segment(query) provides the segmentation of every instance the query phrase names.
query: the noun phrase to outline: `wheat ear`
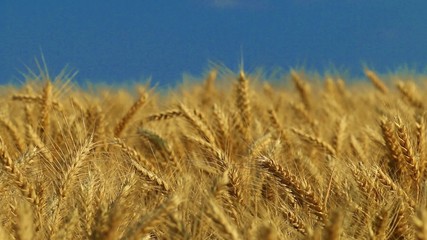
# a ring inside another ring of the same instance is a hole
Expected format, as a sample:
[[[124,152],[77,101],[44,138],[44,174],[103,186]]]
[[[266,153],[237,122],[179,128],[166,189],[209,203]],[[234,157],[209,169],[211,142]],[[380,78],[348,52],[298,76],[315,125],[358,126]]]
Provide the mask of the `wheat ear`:
[[[146,159],[135,149],[125,143],[122,139],[118,138],[114,138],[114,143],[121,148],[121,150],[125,153],[131,158],[138,162],[139,164],[143,164],[148,170],[153,171],[156,169],[152,163]]]
[[[231,196],[235,199],[237,203],[242,204],[244,200],[242,186],[242,180],[240,172],[234,167],[231,167],[229,171],[229,184],[228,182],[229,192],[230,196]]]
[[[387,187],[392,191],[396,193],[398,197],[399,196],[402,197],[409,206],[413,209],[415,208],[416,204],[414,200],[408,196],[408,194],[397,184],[386,174],[384,173],[380,167],[376,167],[374,172],[375,174],[376,179],[382,184]]]
[[[131,107],[117,124],[114,129],[114,133],[115,137],[119,137],[122,132],[125,128],[128,123],[129,123],[131,119],[144,104],[146,103],[147,96],[145,93],[140,95],[137,101],[135,101]]]
[[[202,100],[205,104],[206,103],[213,99],[212,97],[215,93],[215,82],[217,78],[218,73],[217,69],[212,69],[209,73],[205,81],[204,85],[204,95],[202,96]]]
[[[371,238],[376,239],[386,239],[389,221],[388,223],[389,217],[389,209],[385,207],[383,207],[380,211],[375,217],[372,222],[372,226],[370,229],[370,234]]]
[[[413,107],[423,109],[424,107],[422,100],[421,100],[416,96],[415,95],[413,91],[410,90],[408,86],[401,81],[400,80],[397,84],[397,87],[399,91],[403,96]]]
[[[127,146],[121,139],[115,138],[115,142],[125,153],[129,154],[130,158],[128,160],[134,169],[141,175],[157,185],[158,186],[164,191],[167,192],[171,189],[168,183],[165,181],[155,173],[147,169],[141,165],[141,161],[142,157],[133,149]]]
[[[387,87],[384,83],[378,76],[376,73],[371,70],[367,69],[364,70],[366,71],[364,71],[367,78],[370,80],[377,90],[384,94],[387,94],[389,91]]]
[[[251,240],[257,240],[261,239],[266,240],[277,240],[279,239],[277,230],[273,225],[266,222],[259,224],[255,230],[256,231],[254,235],[253,233]]]
[[[306,109],[310,110],[311,108],[311,103],[310,99],[311,91],[310,87],[301,77],[296,71],[292,70],[290,74],[291,74],[292,81],[293,81],[303,103]]]
[[[95,112],[96,118],[95,116],[94,129],[95,127],[94,136],[94,142],[100,143],[99,144],[98,148],[106,149],[106,143],[105,138],[106,140],[105,133],[106,128],[105,115],[101,109],[97,108],[97,111]]]
[[[33,116],[32,109],[29,104],[25,104],[25,120],[26,124],[31,125],[29,126],[34,126],[34,121]]]
[[[328,225],[325,228],[323,233],[324,239],[334,240],[338,240],[341,239],[342,235],[341,237],[343,231],[342,226],[344,218],[343,212],[335,211],[337,212],[332,213],[330,217],[330,221]]]
[[[243,71],[240,71],[239,77],[238,78],[237,95],[237,99],[236,103],[240,113],[241,119],[245,127],[246,132],[247,131],[250,125],[252,119],[251,116],[250,102],[249,93],[249,82]]]
[[[22,203],[16,203],[16,208],[13,210],[16,215],[16,225],[14,226],[15,238],[13,238],[19,240],[22,239],[36,239],[35,235],[36,235],[37,226],[34,223],[34,215],[29,204],[21,202]]]
[[[366,194],[367,198],[370,199],[375,200],[372,202],[380,202],[380,195],[376,189],[374,183],[370,177],[366,175],[367,171],[366,169],[360,161],[358,165],[359,166],[354,165],[350,167],[352,173],[355,181],[360,189],[363,193],[364,194]]]
[[[223,150],[219,148],[215,145],[211,143],[197,137],[190,136],[186,136],[186,138],[196,143],[202,148],[206,150],[213,156],[216,161],[216,164],[218,164],[220,170],[223,171],[228,168],[229,164],[229,160],[226,154]]]
[[[347,121],[345,117],[343,117],[338,121],[336,125],[336,129],[335,134],[332,141],[332,145],[337,153],[340,153],[342,149],[343,144],[345,137],[345,133],[347,126]]]
[[[140,128],[139,130],[138,128],[138,133],[144,138],[146,139],[155,146],[157,150],[161,153],[164,158],[177,166],[179,163],[175,154],[173,150],[165,139],[158,134],[153,131],[148,130]]]
[[[337,89],[339,94],[340,94],[341,97],[345,97],[347,94],[346,86],[346,82],[341,78],[338,78],[336,82]]]
[[[304,105],[300,103],[298,104],[291,102],[290,107],[300,116],[314,129],[315,129],[318,123],[316,121],[309,113]]]
[[[89,157],[90,153],[93,148],[92,138],[88,138],[82,145],[75,153],[71,162],[71,166],[65,171],[61,179],[62,180],[59,187],[58,192],[59,194],[55,209],[52,216],[52,223],[49,229],[50,238],[54,238],[60,236],[57,234],[61,234],[60,227],[63,221],[63,217],[62,212],[65,202],[69,196],[70,193],[72,193],[72,188],[78,176],[78,174],[84,166],[84,161]]]
[[[233,240],[238,240],[243,239],[241,236],[240,232],[238,230],[237,226],[235,226],[234,222],[233,224],[224,212],[215,201],[214,199],[209,199],[208,202],[209,207],[207,211],[205,213],[209,218],[215,225],[221,233],[229,237],[228,238],[228,239]]]
[[[281,210],[285,218],[287,218],[290,223],[291,223],[292,227],[303,235],[305,236],[308,234],[307,229],[307,227],[303,220],[300,219],[297,214],[294,213],[294,211],[288,209],[285,205],[281,204],[280,210]]]
[[[272,135],[271,133],[267,133],[254,141],[249,147],[249,156],[251,159],[254,158],[261,156],[266,149],[270,144],[272,141]]]
[[[47,139],[50,133],[50,114],[49,114],[52,107],[52,85],[50,81],[51,80],[48,80],[43,90],[42,100],[40,116],[39,122],[40,120],[39,131],[41,137],[42,135],[42,139]]]
[[[32,125],[28,124],[26,126],[26,136],[28,139],[28,141],[35,145],[38,149],[40,149],[42,155],[48,162],[53,163],[54,160],[52,155],[50,151],[37,133],[31,126]]]
[[[401,203],[403,202],[399,201],[395,204],[398,205],[395,207],[393,220],[392,223],[390,235],[390,239],[402,239],[405,237],[410,236],[409,232],[410,230],[409,228],[408,217],[406,209],[406,205],[405,205]]]
[[[381,131],[382,129],[382,134],[386,144],[388,151],[390,154],[392,160],[393,160],[392,165],[395,167],[394,171],[395,170],[400,173],[402,169],[402,164],[401,159],[403,158],[399,142],[395,135],[393,125],[389,120],[384,117],[383,117],[380,123]]]
[[[69,189],[74,183],[78,174],[78,173],[85,164],[85,160],[89,157],[90,153],[93,148],[92,138],[91,137],[87,139],[84,142],[75,153],[71,162],[71,166],[68,169],[64,174],[62,178],[62,183],[60,188],[59,189],[59,193],[62,198],[65,198],[67,193],[69,192]]]
[[[29,181],[22,173],[16,165],[15,163],[10,157],[7,151],[6,145],[5,145],[3,140],[0,136],[0,160],[3,166],[3,168],[10,176],[13,180],[17,187],[29,203],[33,204],[35,212],[37,213],[36,225],[37,231],[41,226],[41,201],[40,197],[37,192],[36,186]]]
[[[37,205],[40,203],[40,199],[36,192],[36,187],[23,175],[14,162],[10,157],[7,151],[6,146],[2,138],[0,136],[0,158],[4,169],[13,179],[15,183],[23,195],[31,203]]]
[[[327,94],[334,96],[336,95],[336,88],[335,83],[332,77],[326,77],[324,83],[324,89]]]
[[[414,224],[416,232],[415,231],[415,236],[417,240],[427,240],[427,211],[424,209],[420,209],[417,214],[413,219]]]
[[[16,147],[19,152],[23,152],[25,147],[24,148],[25,144],[18,131],[16,127],[10,120],[2,118],[0,118],[0,122],[8,131],[14,142]]]
[[[270,174],[276,178],[280,184],[291,190],[292,194],[302,201],[306,203],[311,211],[322,220],[325,220],[326,213],[323,207],[322,202],[315,194],[310,185],[303,184],[297,180],[297,177],[290,172],[286,170],[281,166],[273,160],[266,157],[260,157],[258,161],[259,166],[264,169]]]
[[[354,135],[351,135],[350,138],[350,145],[352,149],[352,150],[356,156],[358,156],[360,160],[362,160],[363,163],[367,163],[368,161],[368,159],[362,147],[357,139]]]
[[[397,133],[399,141],[399,142],[403,155],[406,165],[409,170],[412,177],[415,182],[418,183],[419,177],[420,177],[419,168],[414,156],[412,145],[409,139],[407,128],[403,125],[402,120],[398,117],[395,123],[395,124],[397,128]]]
[[[305,140],[309,142],[313,143],[320,148],[324,150],[328,153],[333,156],[336,156],[336,151],[331,145],[319,138],[311,135],[307,134],[300,130],[295,128],[290,129],[295,133],[300,136]]]
[[[139,173],[145,177],[146,177],[151,181],[155,183],[164,191],[167,192],[171,190],[171,188],[167,182],[154,173],[146,169],[133,159],[130,159],[131,164],[137,171]]]
[[[140,237],[145,235],[153,230],[160,224],[164,223],[164,218],[172,213],[171,212],[177,209],[183,199],[180,196],[174,195],[168,198],[160,205],[153,211],[148,214],[144,214],[134,225],[129,227],[129,229],[124,235],[123,239],[141,239]]]
[[[283,142],[285,144],[289,144],[289,141],[287,136],[280,123],[276,113],[274,110],[275,109],[269,109],[267,113],[268,113],[269,118],[270,122],[274,128],[277,132],[279,135],[280,133],[280,138]]]
[[[427,162],[427,160],[425,156],[426,152],[426,125],[424,117],[420,117],[416,124],[416,130],[417,148],[419,159],[420,177],[424,179],[425,177],[425,173]]]
[[[161,121],[170,119],[178,117],[183,115],[181,111],[177,110],[171,110],[169,111],[163,112],[155,114],[150,115],[147,117],[146,117],[144,122]]]
[[[83,225],[84,231],[85,231],[87,236],[90,237],[93,235],[93,231],[95,219],[96,205],[96,199],[97,181],[96,176],[94,172],[88,172],[88,178],[85,184],[82,184],[80,188],[81,190],[84,194],[84,201],[83,205],[84,213],[84,221]]]
[[[215,104],[213,106],[213,115],[216,123],[217,129],[216,127],[217,133],[217,139],[229,140],[229,132],[230,128],[226,117],[224,112]],[[223,147],[224,147],[226,143],[225,141],[221,141],[222,144],[218,144]]]
[[[16,94],[12,96],[12,100],[17,101],[19,101],[29,103],[35,103],[40,104],[42,105],[45,100],[43,97],[44,96],[40,96],[22,95]],[[55,110],[60,111],[62,110],[62,106],[58,101],[51,99],[51,105]]]
[[[215,138],[213,134],[209,128],[200,117],[197,116],[194,111],[192,113],[184,104],[180,104],[179,107],[180,109],[183,113],[185,118],[199,133],[204,139],[210,143],[215,143]]]

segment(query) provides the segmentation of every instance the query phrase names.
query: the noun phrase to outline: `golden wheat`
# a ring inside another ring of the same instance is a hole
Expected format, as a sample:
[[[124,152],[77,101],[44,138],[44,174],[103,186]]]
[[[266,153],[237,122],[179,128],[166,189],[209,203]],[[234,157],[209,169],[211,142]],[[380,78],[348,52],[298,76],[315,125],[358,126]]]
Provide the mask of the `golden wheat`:
[[[394,75],[380,75],[366,68],[365,75],[372,83],[353,82],[338,76],[322,76],[294,70],[280,78],[282,82],[269,81],[263,75],[240,71],[236,73],[216,67],[198,82],[167,92],[144,89],[136,100],[130,90],[105,88],[88,91],[69,84],[70,75],[63,72],[51,81],[48,73],[30,74],[24,86],[3,87],[0,97],[0,239],[336,239],[426,239],[427,177],[426,132],[424,107],[427,76],[421,76],[412,81],[399,79]],[[396,85],[387,84],[397,79]]]

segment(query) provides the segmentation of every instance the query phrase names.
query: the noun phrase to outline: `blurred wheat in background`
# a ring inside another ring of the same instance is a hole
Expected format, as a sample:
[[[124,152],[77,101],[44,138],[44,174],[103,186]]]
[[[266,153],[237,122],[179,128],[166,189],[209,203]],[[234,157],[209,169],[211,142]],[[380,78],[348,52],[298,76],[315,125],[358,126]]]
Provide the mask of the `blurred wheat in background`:
[[[27,82],[21,86],[1,86],[0,91],[0,239],[306,239],[427,239],[426,183],[427,173],[425,96],[427,76],[399,75],[378,76],[373,70],[365,69],[366,78],[372,83],[354,82],[335,76],[321,76],[294,70],[274,83],[260,73],[232,72],[223,68],[213,68],[204,79],[163,93],[146,85],[137,85],[134,91],[107,87],[85,90],[71,84],[72,73],[64,71],[53,79],[45,70],[27,75]]]

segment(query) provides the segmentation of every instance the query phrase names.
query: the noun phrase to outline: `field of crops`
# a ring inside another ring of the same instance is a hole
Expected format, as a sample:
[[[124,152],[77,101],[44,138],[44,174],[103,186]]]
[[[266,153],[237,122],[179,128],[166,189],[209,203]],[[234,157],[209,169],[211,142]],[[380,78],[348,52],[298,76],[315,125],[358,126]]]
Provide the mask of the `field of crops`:
[[[426,182],[427,177],[426,100],[426,76],[411,74],[378,75],[366,68],[364,80],[354,81],[337,76],[324,76],[293,70],[274,81],[260,73],[235,72],[213,68],[204,78],[166,91],[140,84],[131,90],[108,87],[80,88],[71,84],[72,73],[63,72],[57,76],[49,76],[46,71],[29,74],[23,86],[0,86],[0,239],[299,239],[427,239]]]

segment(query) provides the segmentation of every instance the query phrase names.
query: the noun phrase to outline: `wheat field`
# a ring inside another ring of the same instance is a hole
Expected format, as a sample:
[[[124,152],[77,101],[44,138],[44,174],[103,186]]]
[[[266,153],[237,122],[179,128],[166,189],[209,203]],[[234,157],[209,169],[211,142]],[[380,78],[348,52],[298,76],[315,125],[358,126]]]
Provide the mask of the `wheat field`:
[[[322,76],[294,69],[274,82],[261,73],[234,72],[223,68],[212,68],[204,78],[163,92],[146,84],[137,84],[134,89],[106,87],[83,89],[70,83],[74,74],[64,71],[53,78],[44,70],[26,75],[26,83],[21,86],[0,86],[0,239],[304,239],[427,239],[426,182],[427,176],[426,109],[425,105],[427,76],[411,74],[391,74],[382,76],[366,68],[364,81],[354,81],[336,76]]]

